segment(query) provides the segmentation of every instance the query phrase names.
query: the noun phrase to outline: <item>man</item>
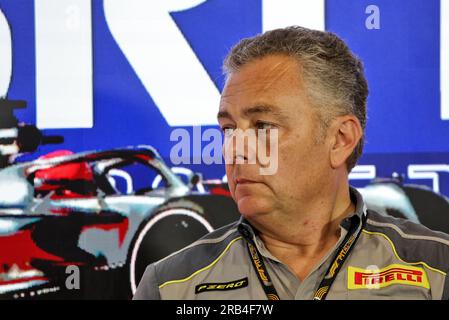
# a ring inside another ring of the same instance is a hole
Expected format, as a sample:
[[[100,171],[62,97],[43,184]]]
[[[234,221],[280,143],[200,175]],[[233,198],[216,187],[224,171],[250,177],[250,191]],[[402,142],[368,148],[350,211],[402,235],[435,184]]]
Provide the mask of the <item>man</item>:
[[[334,34],[297,27],[290,27],[271,31],[239,42],[231,51],[224,63],[227,79],[222,95],[218,116],[219,123],[229,140],[238,130],[259,129],[277,131],[278,170],[274,175],[260,175],[261,163],[249,163],[248,151],[236,148],[231,155],[224,150],[225,155],[236,161],[226,162],[226,172],[231,193],[242,216],[240,221],[215,231],[184,249],[148,267],[135,294],[135,299],[415,299],[449,299],[449,236],[408,221],[384,216],[366,209],[360,194],[348,185],[348,174],[361,155],[366,121],[366,102],[368,91],[361,62],[352,54],[346,44]]]

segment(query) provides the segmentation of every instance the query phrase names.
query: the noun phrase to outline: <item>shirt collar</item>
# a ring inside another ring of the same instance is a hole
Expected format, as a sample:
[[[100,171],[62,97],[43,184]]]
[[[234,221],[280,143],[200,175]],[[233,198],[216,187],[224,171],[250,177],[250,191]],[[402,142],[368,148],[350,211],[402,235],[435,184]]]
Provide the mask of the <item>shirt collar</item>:
[[[367,215],[367,208],[362,196],[359,191],[354,188],[350,186],[350,189],[349,187],[351,201],[355,204],[355,212],[354,212],[350,214],[344,219],[342,221],[340,225],[347,230],[348,230],[352,223],[357,223],[355,224],[360,225],[362,222],[362,217]]]
[[[340,225],[346,230],[349,230],[350,226],[354,223],[361,225],[363,215],[366,215],[367,208],[359,191],[354,188],[350,186],[349,188],[351,201],[356,205],[355,212],[349,215],[344,219],[342,221]],[[258,243],[256,239],[257,231],[251,225],[248,220],[241,216],[238,223],[238,230],[243,237],[248,240],[254,243]]]

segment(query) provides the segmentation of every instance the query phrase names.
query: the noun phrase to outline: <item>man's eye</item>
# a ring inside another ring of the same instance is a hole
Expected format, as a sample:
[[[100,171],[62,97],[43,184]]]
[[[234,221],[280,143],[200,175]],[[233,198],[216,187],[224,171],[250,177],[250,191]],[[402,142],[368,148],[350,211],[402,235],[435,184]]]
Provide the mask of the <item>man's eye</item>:
[[[259,129],[267,130],[275,128],[275,126],[273,124],[265,122],[259,121],[256,124],[256,128]]]

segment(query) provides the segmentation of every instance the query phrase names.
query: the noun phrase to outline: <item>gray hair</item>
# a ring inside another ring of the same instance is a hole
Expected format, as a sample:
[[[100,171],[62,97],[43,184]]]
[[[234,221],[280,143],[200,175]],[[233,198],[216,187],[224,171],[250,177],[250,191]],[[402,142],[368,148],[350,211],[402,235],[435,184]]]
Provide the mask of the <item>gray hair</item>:
[[[353,168],[362,154],[367,116],[366,117],[367,108],[366,103],[368,92],[368,87],[362,63],[350,50],[343,40],[331,32],[318,31],[296,26],[268,31],[255,37],[243,39],[231,49],[224,61],[223,69],[226,75],[236,71],[246,64],[269,55],[282,54],[295,58],[302,67],[307,93],[314,105],[318,107],[322,128],[328,128],[331,120],[340,115],[352,114],[356,116],[362,126],[363,132],[361,139],[346,162],[348,172]]]

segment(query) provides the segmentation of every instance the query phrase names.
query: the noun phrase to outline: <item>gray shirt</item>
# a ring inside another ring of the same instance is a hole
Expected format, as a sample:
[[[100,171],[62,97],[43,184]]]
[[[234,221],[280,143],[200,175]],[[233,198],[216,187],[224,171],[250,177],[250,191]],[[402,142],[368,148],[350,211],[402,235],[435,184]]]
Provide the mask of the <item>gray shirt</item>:
[[[270,254],[250,224],[242,218],[237,222],[212,232],[189,246],[155,263],[148,266],[134,296],[134,299],[218,299],[222,300],[243,299],[267,299],[251,261],[246,242],[252,240],[259,250],[272,281],[281,299],[312,299],[320,283],[333,260],[336,251],[351,225],[362,229],[360,235],[349,254],[328,293],[327,299],[449,299],[449,282],[447,274],[449,267],[449,236],[443,233],[432,231],[421,225],[402,219],[387,217],[366,209],[361,196],[355,189],[351,188],[351,197],[356,206],[356,212],[342,221],[340,238],[337,243],[313,269],[304,280],[300,281],[288,267]],[[362,215],[366,215],[366,224],[362,227]]]

